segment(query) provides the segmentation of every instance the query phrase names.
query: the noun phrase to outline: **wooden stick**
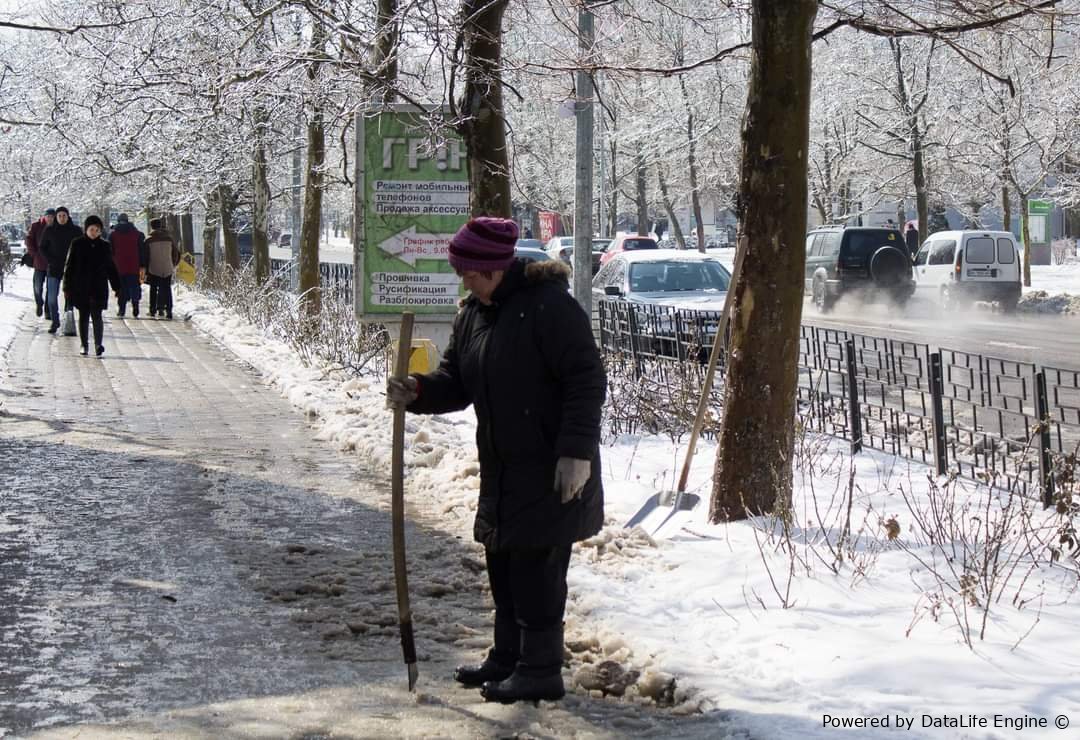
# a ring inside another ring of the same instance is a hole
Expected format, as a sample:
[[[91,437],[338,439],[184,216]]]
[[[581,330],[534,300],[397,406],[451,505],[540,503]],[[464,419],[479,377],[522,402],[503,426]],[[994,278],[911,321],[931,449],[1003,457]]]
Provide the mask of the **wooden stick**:
[[[716,367],[721,351],[726,350],[726,336],[736,283],[739,277],[747,245],[746,238],[742,237],[738,243],[733,271],[721,317],[711,350],[702,392],[699,402],[676,492],[677,496],[685,492],[690,469],[698,438],[703,427],[715,374]]]
[[[392,462],[392,533],[394,570],[397,600],[399,629],[404,659],[407,666],[409,691],[413,691],[417,682],[418,674],[407,574],[405,551],[404,510],[404,450],[405,404],[396,404],[393,413]],[[395,364],[394,378],[405,380],[408,374],[414,317],[411,312],[403,312],[401,320],[397,354]]]

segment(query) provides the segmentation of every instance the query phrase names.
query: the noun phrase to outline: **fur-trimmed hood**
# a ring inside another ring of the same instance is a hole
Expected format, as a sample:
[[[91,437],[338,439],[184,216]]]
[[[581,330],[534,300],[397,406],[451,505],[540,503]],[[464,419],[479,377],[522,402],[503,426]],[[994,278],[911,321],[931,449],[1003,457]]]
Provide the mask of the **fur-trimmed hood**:
[[[548,283],[554,283],[564,289],[569,289],[571,272],[569,266],[559,260],[550,260],[529,262],[517,258],[507,270],[495,292],[494,300],[497,304],[514,292],[526,287],[533,287]],[[479,303],[473,295],[469,294],[459,301],[459,308],[473,303]]]
[[[525,265],[525,279],[530,284],[537,284],[545,282],[562,282],[568,287],[571,275],[570,267],[560,260],[535,261]]]

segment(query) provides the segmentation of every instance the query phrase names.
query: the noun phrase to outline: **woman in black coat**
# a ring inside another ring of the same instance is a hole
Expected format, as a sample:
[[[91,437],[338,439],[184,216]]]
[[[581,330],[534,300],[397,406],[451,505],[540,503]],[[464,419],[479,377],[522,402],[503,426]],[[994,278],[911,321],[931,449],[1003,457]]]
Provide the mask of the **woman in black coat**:
[[[454,677],[463,684],[482,687],[484,698],[491,701],[550,700],[562,698],[563,617],[567,593],[566,577],[572,544],[598,532],[604,523],[599,444],[606,378],[587,315],[568,292],[569,269],[558,261],[527,263],[513,259],[518,227],[509,219],[477,218],[468,222],[449,243],[449,260],[470,292],[459,314],[439,368],[435,372],[388,383],[389,403],[406,403],[409,412],[433,414],[475,407],[481,484],[473,537],[485,546],[488,575],[496,610],[493,648],[481,665],[458,667]]]
[[[104,353],[102,312],[107,308],[109,284],[118,295],[121,288],[120,278],[112,256],[110,245],[102,238],[103,224],[99,217],[92,215],[86,218],[84,225],[85,234],[71,242],[63,275],[63,290],[65,297],[79,312],[79,335],[84,356],[88,354],[88,338],[89,322],[93,322],[96,355],[100,357]]]

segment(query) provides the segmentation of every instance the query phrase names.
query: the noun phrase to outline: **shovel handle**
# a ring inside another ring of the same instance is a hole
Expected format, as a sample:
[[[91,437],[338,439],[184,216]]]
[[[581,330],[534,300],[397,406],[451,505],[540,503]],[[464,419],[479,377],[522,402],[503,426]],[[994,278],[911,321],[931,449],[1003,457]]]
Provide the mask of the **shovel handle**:
[[[409,671],[409,690],[413,690],[416,680],[416,655],[408,587],[404,524],[404,446],[405,408],[403,404],[397,404],[393,411],[392,454],[392,508],[391,513],[393,556],[399,627],[404,659]],[[404,379],[408,374],[414,316],[411,312],[403,312],[401,321],[397,353],[395,360],[394,378]]]

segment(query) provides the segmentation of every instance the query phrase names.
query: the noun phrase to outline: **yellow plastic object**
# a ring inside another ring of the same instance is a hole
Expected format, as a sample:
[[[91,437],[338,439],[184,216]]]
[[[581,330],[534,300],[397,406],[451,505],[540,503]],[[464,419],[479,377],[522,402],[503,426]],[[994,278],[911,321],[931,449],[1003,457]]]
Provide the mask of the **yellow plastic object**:
[[[179,264],[176,269],[176,274],[179,279],[189,285],[194,285],[196,278],[196,272],[194,256],[190,253],[184,253]]]
[[[434,343],[430,339],[418,338],[411,341],[411,350],[408,368],[408,374],[425,374],[433,371],[438,367],[440,356]],[[392,348],[394,357],[396,357],[398,349],[396,340]]]

